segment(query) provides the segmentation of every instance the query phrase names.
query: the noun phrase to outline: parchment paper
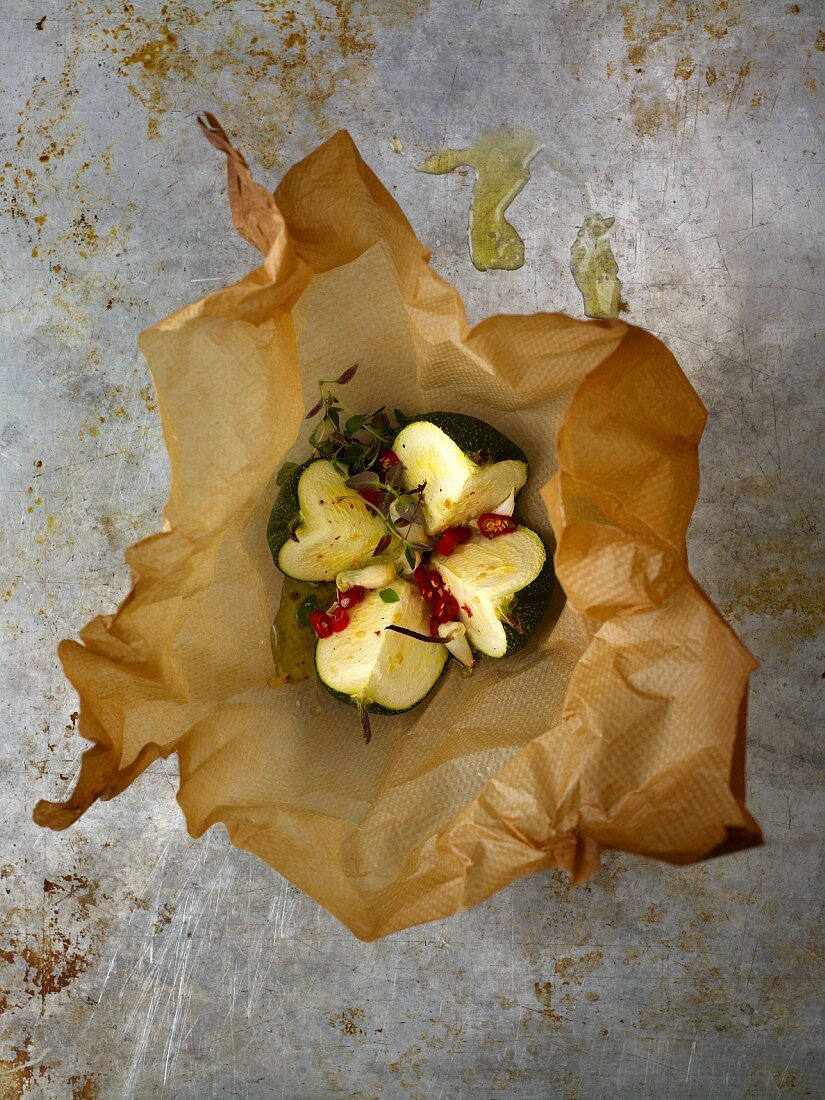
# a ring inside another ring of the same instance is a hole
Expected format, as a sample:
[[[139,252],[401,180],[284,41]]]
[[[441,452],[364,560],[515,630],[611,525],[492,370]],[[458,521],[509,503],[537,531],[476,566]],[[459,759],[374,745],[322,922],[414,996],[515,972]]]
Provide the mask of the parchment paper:
[[[227,156],[231,210],[236,228],[265,258],[246,279],[184,308],[142,334],[140,344],[155,383],[173,474],[163,530],[126,551],[134,586],[115,614],[98,617],[58,649],[66,674],[80,695],[80,733],[90,741],[76,787],[66,802],[38,802],[34,820],[57,830],[69,826],[95,801],[121,793],[158,755],[179,754],[181,805],[193,837],[222,821],[235,844],[264,858],[366,940],[459,911],[526,873],[559,865],[578,883],[595,873],[605,846],[682,864],[762,842],[759,828],[744,806],[746,680],[756,663],[689,574],[684,539],[699,485],[697,449],[706,411],[672,356],[654,336],[619,321],[581,322],[559,314],[490,317],[470,331],[458,293],[428,267],[429,253],[344,131],[338,133],[288,172],[274,196],[257,184],[213,117],[207,115],[206,134]],[[487,659],[469,679],[452,669],[429,699],[404,717],[373,717],[373,742],[363,745],[355,713],[329,697],[315,680],[273,688],[269,633],[282,585],[264,539],[279,464],[306,453],[305,409],[315,402],[318,378],[333,378],[356,361],[360,368],[346,395],[349,407],[465,411],[487,419],[524,447],[532,467],[522,506],[526,522],[556,542],[555,563],[561,586],[541,627],[523,652],[500,662]]]

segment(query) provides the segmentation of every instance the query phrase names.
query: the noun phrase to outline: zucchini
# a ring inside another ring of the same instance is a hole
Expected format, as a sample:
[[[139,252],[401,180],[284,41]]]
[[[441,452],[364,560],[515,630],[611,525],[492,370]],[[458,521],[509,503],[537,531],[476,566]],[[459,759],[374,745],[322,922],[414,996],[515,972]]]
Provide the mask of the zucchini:
[[[492,510],[513,492],[518,493],[527,480],[528,468],[526,456],[513,442],[486,422],[461,414],[436,412],[408,422],[395,438],[392,448],[404,465],[404,485],[408,491],[426,482],[423,504],[425,524],[428,534],[434,535],[446,528],[463,524],[485,512]]]
[[[441,575],[448,589],[458,602],[460,621],[465,625],[469,642],[478,652],[494,658],[509,656],[523,646],[538,625],[552,594],[554,578],[551,555],[542,538],[529,528],[520,527],[514,532],[488,540],[477,531],[448,557],[438,554],[432,555],[431,564]]]
[[[299,580],[316,582],[333,580],[340,571],[362,565],[369,559],[385,531],[384,521],[373,513],[357,491],[346,486],[346,479],[328,459],[316,459],[296,467],[284,482],[271,514],[267,534],[268,543],[275,563],[286,576]]]

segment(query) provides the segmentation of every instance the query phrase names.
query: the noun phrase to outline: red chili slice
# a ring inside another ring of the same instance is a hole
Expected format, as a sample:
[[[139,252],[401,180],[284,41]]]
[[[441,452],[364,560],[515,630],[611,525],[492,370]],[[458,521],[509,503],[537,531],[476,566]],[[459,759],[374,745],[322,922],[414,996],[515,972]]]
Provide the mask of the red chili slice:
[[[322,611],[316,610],[310,613],[309,618],[310,624],[319,638],[329,638],[333,632],[333,627],[329,615]]]
[[[440,554],[448,557],[458,545],[457,529],[452,528],[446,530],[441,536],[435,546],[435,551]]]
[[[379,503],[383,492],[379,489],[359,489],[359,495],[369,503],[377,506]]]
[[[478,520],[479,530],[484,537],[490,539],[516,531],[520,524],[511,516],[489,512],[481,515]]]
[[[344,608],[339,605],[334,605],[328,614],[329,619],[332,631],[337,632],[343,631],[349,624],[349,614]]]
[[[469,528],[463,527],[452,527],[443,532],[435,547],[436,552],[448,557],[454,550],[458,546],[464,543],[470,538],[471,532]]]
[[[414,577],[419,591],[424,599],[428,602],[433,602],[437,598],[437,594],[434,590],[432,582],[430,578],[430,574],[425,565],[421,564],[414,570]]]
[[[438,628],[439,622],[435,614],[430,615],[429,622],[430,637],[436,638],[439,637]]]
[[[379,466],[382,472],[386,473],[393,467],[400,464],[401,460],[397,454],[391,450],[385,450],[379,453],[378,458]]]
[[[343,593],[339,592],[337,596],[337,602],[340,607],[347,610],[358,605],[363,601],[365,594],[365,589],[361,586],[353,586]]]
[[[447,592],[445,595],[441,596],[435,605],[434,610],[434,616],[439,623],[444,623],[456,620],[458,616],[459,606],[456,598]]]
[[[446,594],[446,588],[442,577],[437,570],[428,570],[428,579],[432,590],[436,598],[440,598]]]

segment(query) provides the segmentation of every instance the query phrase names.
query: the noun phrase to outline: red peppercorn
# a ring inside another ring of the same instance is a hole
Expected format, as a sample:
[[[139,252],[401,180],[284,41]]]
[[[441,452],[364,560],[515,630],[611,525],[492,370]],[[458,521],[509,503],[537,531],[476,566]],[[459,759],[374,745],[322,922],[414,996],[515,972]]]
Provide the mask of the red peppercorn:
[[[332,631],[337,632],[343,631],[349,624],[349,613],[341,606],[335,603],[328,614]]]
[[[459,610],[459,606],[455,597],[448,593],[439,598],[434,607],[434,616],[439,623],[444,623],[453,621],[457,619]]]
[[[361,586],[353,586],[346,591],[337,593],[337,602],[340,607],[347,610],[358,605],[363,601],[365,594],[365,589]]]
[[[457,546],[461,545],[467,541],[471,534],[469,528],[463,527],[453,527],[448,529],[443,532],[435,547],[436,552],[445,556],[449,556]]]
[[[378,454],[378,463],[382,472],[386,473],[393,467],[399,465],[401,461],[398,455],[391,450],[384,450]]]
[[[329,616],[324,611],[315,610],[310,613],[309,618],[310,624],[319,638],[329,638],[333,632],[333,627]]]
[[[484,537],[490,539],[516,531],[519,526],[518,522],[511,516],[495,513],[483,513],[478,520],[479,530]]]
[[[382,492],[380,489],[359,489],[359,495],[370,504],[377,506],[381,500]]]

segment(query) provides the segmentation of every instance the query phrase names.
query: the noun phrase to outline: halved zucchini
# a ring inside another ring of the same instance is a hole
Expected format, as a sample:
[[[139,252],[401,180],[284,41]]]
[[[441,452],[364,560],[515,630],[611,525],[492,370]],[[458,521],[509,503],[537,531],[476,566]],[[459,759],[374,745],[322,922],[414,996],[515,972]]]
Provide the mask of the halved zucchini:
[[[422,503],[427,531],[433,535],[447,527],[460,525],[494,508],[513,492],[517,493],[526,482],[528,469],[525,455],[513,442],[486,422],[462,414],[432,413],[408,423],[396,436],[392,448],[404,464],[404,485],[408,490],[427,483]]]
[[[271,552],[278,568],[289,577],[299,580],[319,582],[333,580],[340,571],[363,564],[371,555],[385,531],[384,521],[375,515],[358,492],[345,486],[346,479],[327,459],[317,459],[297,467],[285,481],[271,514],[267,535]]]
[[[487,539],[477,531],[448,557],[438,554],[432,555],[431,564],[441,575],[447,587],[458,602],[461,622],[465,625],[470,643],[480,653],[497,658],[507,656],[523,646],[537,625],[549,601],[553,586],[552,559],[542,538],[532,530],[522,527],[515,531],[494,539]]]
[[[393,591],[399,598],[394,602],[385,602],[379,591],[368,591],[361,603],[351,611],[349,624],[343,631],[319,640],[316,647],[315,665],[319,678],[333,694],[355,705],[386,713],[404,712],[419,703],[430,691],[441,675],[448,655],[444,645],[426,643],[386,629],[389,625],[397,625],[429,636],[429,609],[413,584],[399,577],[385,592]]]

